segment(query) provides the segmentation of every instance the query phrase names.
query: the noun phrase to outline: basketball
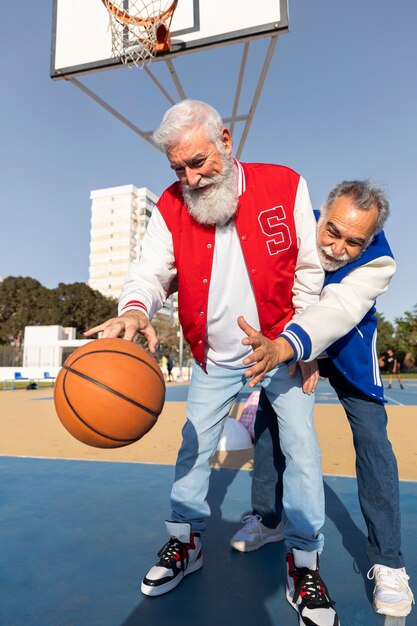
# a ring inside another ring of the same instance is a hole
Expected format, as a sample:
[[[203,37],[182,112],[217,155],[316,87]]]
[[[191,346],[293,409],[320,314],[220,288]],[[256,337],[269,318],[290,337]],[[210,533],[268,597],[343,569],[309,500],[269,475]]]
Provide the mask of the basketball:
[[[57,414],[64,427],[78,440],[88,445],[99,448],[117,448],[131,444],[143,437],[155,424],[163,408],[165,396],[165,383],[159,367],[153,357],[140,346],[124,339],[96,339],[74,351],[67,359],[58,374],[54,390],[54,401]]]

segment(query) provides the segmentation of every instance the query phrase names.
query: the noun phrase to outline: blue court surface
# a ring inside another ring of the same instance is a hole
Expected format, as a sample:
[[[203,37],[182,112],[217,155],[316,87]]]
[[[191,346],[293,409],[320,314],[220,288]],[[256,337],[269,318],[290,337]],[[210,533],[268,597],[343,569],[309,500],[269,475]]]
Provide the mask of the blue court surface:
[[[229,549],[229,540],[239,526],[241,517],[250,507],[250,472],[230,469],[213,470],[209,494],[212,516],[203,542],[205,563],[203,569],[187,577],[177,589],[159,598],[145,598],[139,591],[139,579],[155,561],[156,552],[166,540],[163,520],[169,516],[169,494],[174,467],[157,465],[0,457],[0,495],[1,499],[0,536],[1,579],[0,624],[5,626],[162,626],[170,624],[185,626],[222,626],[228,624],[243,626],[297,626],[297,615],[284,598],[284,549],[282,544],[270,544],[257,552],[242,554]],[[368,565],[364,548],[364,526],[357,499],[355,479],[326,477],[327,518],[324,530],[326,543],[321,564],[321,572],[337,604],[342,626],[383,626],[384,618],[373,613],[370,602],[372,587],[366,577]],[[402,481],[403,549],[413,584],[417,582],[417,558],[415,534],[417,526],[417,483]],[[407,620],[407,626],[417,625],[416,609]]]
[[[417,405],[417,379],[404,380],[404,390],[401,390],[397,382],[395,381],[392,389],[387,389],[385,380],[385,396],[388,405],[398,405],[403,406]],[[326,379],[320,379],[315,392],[316,396],[315,400],[317,404],[338,404],[339,402],[336,394]],[[167,384],[166,401],[185,401],[188,393],[188,385],[186,384],[171,386]],[[252,389],[246,386],[239,395],[238,401],[245,402],[253,390],[260,390],[260,385]]]

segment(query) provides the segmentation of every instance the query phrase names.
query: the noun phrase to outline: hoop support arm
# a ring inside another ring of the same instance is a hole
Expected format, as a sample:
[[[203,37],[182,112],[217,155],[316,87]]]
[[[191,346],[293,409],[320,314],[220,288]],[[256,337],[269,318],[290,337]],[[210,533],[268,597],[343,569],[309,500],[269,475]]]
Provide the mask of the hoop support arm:
[[[75,78],[66,79],[92,99],[103,108],[110,113],[130,129],[154,147],[161,151],[160,147],[151,139],[153,131],[143,131],[131,122],[95,93],[83,84],[82,82]]]
[[[279,35],[275,35],[270,38],[270,42],[266,53],[263,66],[253,98],[248,117],[242,133],[236,155],[237,159],[240,159],[243,148],[251,125],[262,90],[270,65],[278,39]]]

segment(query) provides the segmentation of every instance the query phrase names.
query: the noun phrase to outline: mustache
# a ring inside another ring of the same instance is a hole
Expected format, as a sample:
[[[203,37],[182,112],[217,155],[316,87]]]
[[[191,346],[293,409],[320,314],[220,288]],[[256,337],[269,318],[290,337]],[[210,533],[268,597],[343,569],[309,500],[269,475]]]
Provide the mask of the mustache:
[[[327,256],[335,260],[336,261],[349,261],[349,256],[347,253],[337,254],[333,253],[332,249],[330,245],[326,246],[321,244],[320,248]]]
[[[188,191],[192,191],[205,188],[205,187],[217,182],[216,177],[203,177],[205,178],[201,178],[195,185],[182,184],[183,188]]]

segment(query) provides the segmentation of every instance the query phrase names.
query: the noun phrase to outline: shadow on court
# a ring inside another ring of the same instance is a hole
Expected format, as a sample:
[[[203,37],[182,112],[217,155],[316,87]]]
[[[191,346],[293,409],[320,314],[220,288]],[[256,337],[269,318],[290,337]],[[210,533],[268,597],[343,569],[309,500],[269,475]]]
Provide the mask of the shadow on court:
[[[241,516],[248,512],[250,505],[250,472],[230,469],[213,470],[209,494],[212,515],[204,541],[204,568],[186,578],[176,590],[158,598],[145,598],[139,591],[140,578],[155,561],[156,552],[166,540],[163,520],[169,516],[169,496],[174,467],[128,463],[94,462],[0,457],[0,495],[2,503],[0,521],[0,583],[2,590],[0,626],[159,626],[163,623],[206,626],[235,623],[241,626],[297,626],[297,615],[284,599],[285,572],[283,544],[271,544],[254,553],[240,554],[229,549],[229,540],[239,526]],[[355,479],[326,477],[327,518],[325,528],[325,548],[321,565],[322,574],[336,603],[343,626],[383,626],[385,619],[374,614],[369,601],[370,583],[366,579],[367,568],[364,529],[356,494]],[[417,563],[415,533],[417,518],[414,502],[417,492],[416,483],[401,483],[403,517],[403,547],[412,581],[417,580]],[[407,621],[407,626],[417,624],[413,614]]]

